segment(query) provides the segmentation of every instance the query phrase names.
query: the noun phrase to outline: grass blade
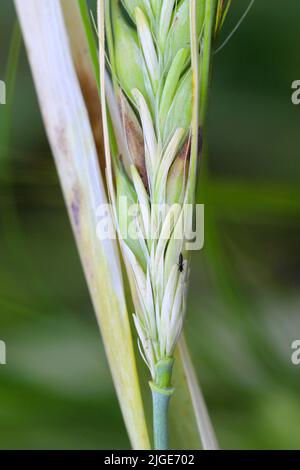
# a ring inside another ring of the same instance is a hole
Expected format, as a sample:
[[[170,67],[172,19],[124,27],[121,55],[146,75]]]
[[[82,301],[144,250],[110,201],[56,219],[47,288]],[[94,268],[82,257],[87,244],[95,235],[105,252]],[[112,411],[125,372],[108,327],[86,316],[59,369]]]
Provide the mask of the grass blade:
[[[60,0],[15,0],[18,16],[20,21],[46,129],[56,163],[79,252],[101,331],[108,359],[124,418],[133,447],[137,449],[149,449],[149,443],[136,368],[131,334],[125,302],[122,278],[116,243],[110,240],[100,241],[97,237],[97,207],[106,202],[106,196],[98,164],[96,150],[87,112],[72,60],[61,7]]]
[[[188,384],[189,392],[190,392],[197,425],[202,444],[204,450],[218,450],[218,443],[208,412],[205,401],[194,370],[188,350],[187,345],[184,338],[182,338],[179,344],[180,357],[181,357],[184,369],[185,377]]]

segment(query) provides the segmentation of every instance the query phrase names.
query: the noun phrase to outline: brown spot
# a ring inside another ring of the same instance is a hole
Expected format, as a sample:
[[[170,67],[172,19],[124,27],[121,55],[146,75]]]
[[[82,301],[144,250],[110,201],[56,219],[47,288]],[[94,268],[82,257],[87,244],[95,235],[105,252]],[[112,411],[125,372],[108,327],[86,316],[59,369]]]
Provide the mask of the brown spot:
[[[189,135],[186,139],[178,156],[175,160],[170,169],[170,171],[168,177],[168,181],[177,180],[180,175],[185,175],[185,180],[187,179],[188,175],[188,170],[187,165],[186,165],[190,158],[191,144],[191,136]]]
[[[148,192],[148,178],[146,169],[145,154],[144,140],[142,131],[139,123],[134,113],[126,99],[121,92],[119,100],[121,114],[129,151],[132,159],[132,162],[136,167],[140,175],[145,187]]]
[[[80,226],[80,201],[81,203],[80,193],[79,189],[76,187],[74,187],[70,206],[71,208],[71,214],[73,223],[76,230],[78,230]]]
[[[146,188],[148,188],[148,181],[145,160],[145,156],[144,141],[143,136],[139,133],[132,120],[126,118],[125,127],[126,135],[131,154],[133,157],[133,162],[137,169]]]
[[[60,125],[55,128],[55,131],[58,148],[61,153],[63,153],[63,155],[67,156],[68,152],[68,142],[66,134],[66,129],[64,124],[62,122]]]
[[[184,162],[189,160],[190,156],[191,146],[191,136],[189,135],[186,139],[180,152],[178,157],[179,159],[184,161]]]

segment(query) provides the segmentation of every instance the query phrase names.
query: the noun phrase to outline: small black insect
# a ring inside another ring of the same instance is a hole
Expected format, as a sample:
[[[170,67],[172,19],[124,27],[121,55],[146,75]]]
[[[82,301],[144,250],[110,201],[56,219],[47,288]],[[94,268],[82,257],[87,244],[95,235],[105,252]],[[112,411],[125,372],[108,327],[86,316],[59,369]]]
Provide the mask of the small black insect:
[[[178,263],[177,262],[178,268],[178,270],[181,274],[184,270],[184,261],[182,253],[180,253]]]

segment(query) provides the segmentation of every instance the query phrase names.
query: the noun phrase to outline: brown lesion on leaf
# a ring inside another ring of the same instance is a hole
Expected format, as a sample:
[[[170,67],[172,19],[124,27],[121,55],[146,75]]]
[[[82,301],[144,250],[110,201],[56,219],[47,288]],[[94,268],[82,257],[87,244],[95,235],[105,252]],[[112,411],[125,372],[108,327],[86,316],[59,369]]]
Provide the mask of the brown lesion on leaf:
[[[133,161],[139,173],[144,184],[146,189],[148,190],[148,180],[145,161],[145,157],[144,140],[142,135],[138,131],[134,124],[134,122],[130,119],[126,119],[125,124],[125,129],[127,140],[131,140],[131,148],[134,147],[134,152],[133,154],[135,157]]]
[[[68,146],[68,141],[66,133],[66,127],[62,121],[55,129],[56,140],[59,151],[61,153],[65,156],[69,155],[68,154],[69,147]]]
[[[81,204],[81,200],[80,189],[76,186],[72,189],[72,194],[70,202],[71,215],[73,224],[76,231],[77,232],[79,231],[80,225],[80,218]]]
[[[189,133],[189,135],[186,139],[182,147],[178,157],[179,159],[184,161],[188,161],[190,157],[191,147],[191,136]]]
[[[130,105],[125,97],[122,92],[120,92],[119,99],[119,105],[125,134],[128,148],[130,155],[131,159],[132,159],[131,163],[135,165],[140,175],[146,189],[148,191],[149,187],[146,167],[144,139],[141,127],[135,114]]]

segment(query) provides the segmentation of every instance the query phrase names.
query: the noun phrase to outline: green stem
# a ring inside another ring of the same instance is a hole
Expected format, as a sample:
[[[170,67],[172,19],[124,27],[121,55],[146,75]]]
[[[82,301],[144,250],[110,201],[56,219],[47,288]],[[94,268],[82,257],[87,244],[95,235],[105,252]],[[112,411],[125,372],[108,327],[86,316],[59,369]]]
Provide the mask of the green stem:
[[[168,429],[168,414],[169,402],[174,390],[171,385],[171,381],[173,362],[174,362],[173,358],[166,357],[157,363],[155,369],[156,375],[155,382],[150,382],[150,386],[152,394],[153,406],[153,420],[154,446],[155,450],[168,450],[169,446]]]

